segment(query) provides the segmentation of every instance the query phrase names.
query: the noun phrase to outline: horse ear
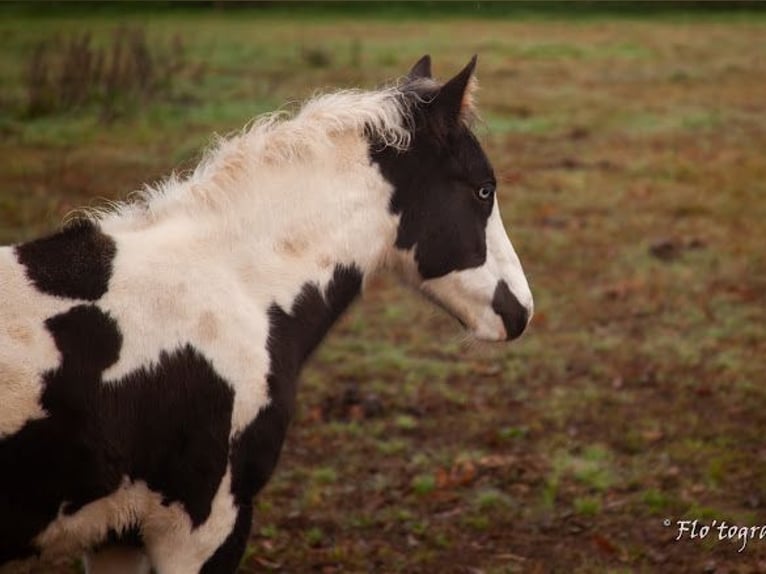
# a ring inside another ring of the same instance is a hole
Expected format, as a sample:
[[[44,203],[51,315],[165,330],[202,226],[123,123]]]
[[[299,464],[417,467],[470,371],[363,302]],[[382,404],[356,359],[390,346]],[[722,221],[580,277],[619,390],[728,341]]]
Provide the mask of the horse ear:
[[[472,111],[473,105],[473,94],[476,84],[474,73],[478,57],[474,55],[466,67],[462,70],[453,78],[444,84],[440,90],[434,101],[434,106],[449,119],[455,120],[461,116]]]
[[[417,61],[410,71],[407,76],[408,80],[413,80],[423,78],[432,78],[431,69],[431,58],[429,54],[426,54]]]

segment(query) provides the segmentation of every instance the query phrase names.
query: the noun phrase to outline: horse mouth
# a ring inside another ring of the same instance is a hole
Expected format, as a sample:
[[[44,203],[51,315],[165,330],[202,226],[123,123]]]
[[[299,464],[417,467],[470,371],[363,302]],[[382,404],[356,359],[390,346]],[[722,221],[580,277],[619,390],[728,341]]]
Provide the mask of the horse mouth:
[[[442,310],[449,316],[457,321],[470,337],[479,341],[491,343],[502,342],[506,340],[505,334],[502,327],[498,329],[473,321],[468,320],[465,313],[461,313],[447,302],[437,297],[434,293],[427,289],[421,289],[421,292],[426,299]]]

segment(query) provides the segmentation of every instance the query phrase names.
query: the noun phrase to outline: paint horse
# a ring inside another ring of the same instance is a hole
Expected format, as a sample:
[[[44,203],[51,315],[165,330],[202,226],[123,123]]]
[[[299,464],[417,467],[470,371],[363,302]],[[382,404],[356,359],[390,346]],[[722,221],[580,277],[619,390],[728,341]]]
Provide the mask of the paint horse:
[[[131,202],[74,221],[52,236],[0,250],[0,571],[46,571],[41,564],[83,552],[88,572],[233,573],[243,555],[252,522],[252,499],[273,473],[294,407],[297,377],[304,362],[372,274],[390,268],[461,322],[478,339],[497,341],[519,337],[532,315],[532,298],[521,265],[501,222],[492,167],[470,127],[475,59],[445,84],[432,79],[428,55],[396,86],[374,91],[343,91],[310,99],[294,116],[267,115],[234,137],[219,142],[188,178],[171,178]]]

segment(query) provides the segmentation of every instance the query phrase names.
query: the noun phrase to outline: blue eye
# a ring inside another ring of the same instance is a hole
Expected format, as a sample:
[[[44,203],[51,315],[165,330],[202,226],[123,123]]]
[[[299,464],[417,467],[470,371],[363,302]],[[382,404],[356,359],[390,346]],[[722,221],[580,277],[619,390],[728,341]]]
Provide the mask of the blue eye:
[[[494,194],[495,190],[495,186],[491,184],[486,184],[477,189],[476,194],[479,199],[483,201],[487,201],[491,200]]]

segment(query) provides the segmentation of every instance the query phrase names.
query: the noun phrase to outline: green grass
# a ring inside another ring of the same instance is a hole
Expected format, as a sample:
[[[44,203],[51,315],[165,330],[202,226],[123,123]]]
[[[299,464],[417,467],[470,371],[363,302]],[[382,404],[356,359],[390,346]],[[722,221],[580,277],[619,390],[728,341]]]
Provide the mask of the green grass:
[[[436,487],[436,481],[433,475],[429,474],[422,474],[413,478],[412,483],[412,488],[415,493],[419,495],[427,495],[434,491]]]
[[[602,503],[598,497],[590,496],[580,497],[575,499],[573,503],[574,511],[579,515],[586,517],[591,517],[597,515],[601,511]]]

